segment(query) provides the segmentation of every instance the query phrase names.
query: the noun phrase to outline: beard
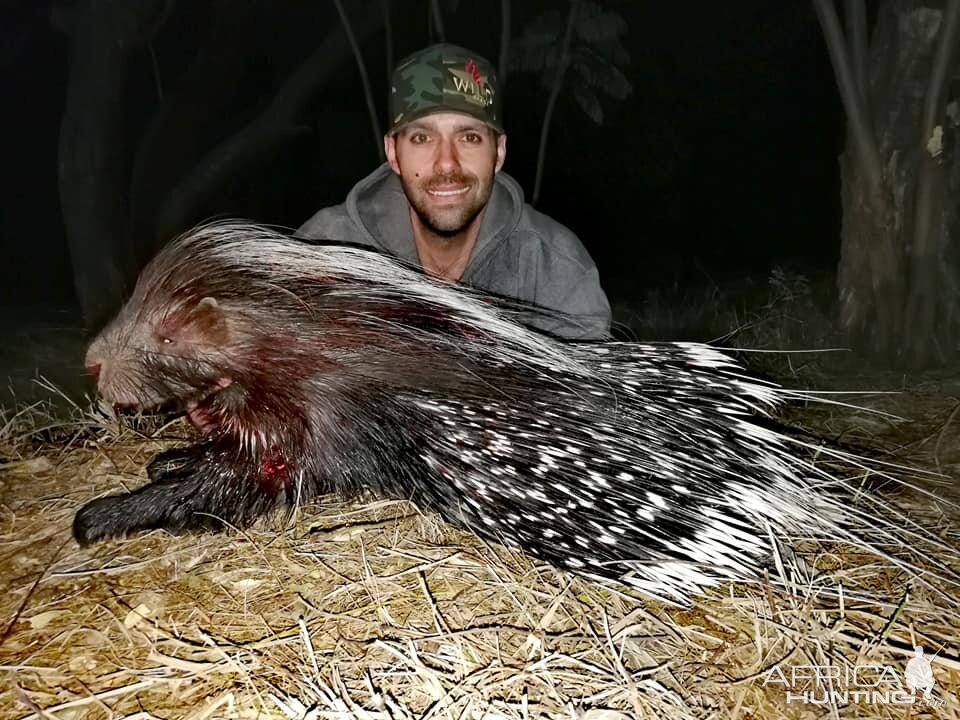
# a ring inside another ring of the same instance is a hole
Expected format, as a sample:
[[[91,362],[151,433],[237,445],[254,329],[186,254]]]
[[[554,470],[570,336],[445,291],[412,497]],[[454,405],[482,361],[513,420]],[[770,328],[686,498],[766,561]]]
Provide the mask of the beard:
[[[418,181],[409,181],[401,176],[401,183],[410,204],[426,228],[437,235],[451,237],[460,233],[470,225],[485,207],[492,192],[493,178],[479,178],[475,176],[460,174],[436,175]],[[469,187],[465,201],[449,207],[438,207],[432,204],[429,190],[452,185]]]

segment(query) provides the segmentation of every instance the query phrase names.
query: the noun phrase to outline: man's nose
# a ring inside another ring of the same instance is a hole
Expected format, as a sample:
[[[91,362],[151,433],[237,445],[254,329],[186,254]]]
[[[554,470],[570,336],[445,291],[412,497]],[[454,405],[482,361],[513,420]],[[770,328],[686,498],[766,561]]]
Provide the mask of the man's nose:
[[[435,161],[435,165],[437,170],[444,173],[458,172],[460,168],[455,142],[451,139],[442,139],[438,144],[437,155]]]

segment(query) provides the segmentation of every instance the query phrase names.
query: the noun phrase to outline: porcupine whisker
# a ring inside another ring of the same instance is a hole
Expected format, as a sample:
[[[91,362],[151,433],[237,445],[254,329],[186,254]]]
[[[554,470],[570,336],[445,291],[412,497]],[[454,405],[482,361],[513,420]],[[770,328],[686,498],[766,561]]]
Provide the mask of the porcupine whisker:
[[[874,497],[863,497],[889,518],[899,520],[902,524],[897,529],[897,535],[881,524],[877,528],[877,513],[855,507],[845,507],[844,511],[848,519],[860,521],[865,530],[860,538],[853,537],[849,530],[835,522],[825,519],[820,519],[827,530],[832,530],[834,534],[813,539],[822,540],[839,538],[852,543],[909,573],[914,579],[946,599],[950,599],[950,595],[924,578],[924,573],[915,562],[901,558],[885,549],[888,545],[900,550],[904,550],[904,541],[908,539],[921,541],[931,549],[949,550],[950,546],[933,536],[889,503],[884,503]],[[960,586],[960,574],[935,557],[924,555],[927,562],[935,566],[938,572],[934,579]],[[907,555],[916,556],[918,551],[910,551]]]

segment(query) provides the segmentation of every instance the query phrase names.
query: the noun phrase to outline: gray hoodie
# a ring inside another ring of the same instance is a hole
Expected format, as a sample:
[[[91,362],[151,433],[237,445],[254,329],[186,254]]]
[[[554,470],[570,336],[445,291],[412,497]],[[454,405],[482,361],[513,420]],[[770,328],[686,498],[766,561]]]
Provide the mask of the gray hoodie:
[[[592,259],[577,237],[567,228],[524,203],[522,188],[510,177],[501,171],[496,176],[490,200],[485,210],[476,244],[460,282],[475,288],[559,312],[564,315],[531,315],[527,321],[535,327],[568,338],[595,339],[609,337],[611,314],[609,303],[599,283],[598,272]],[[296,234],[302,237],[356,243],[371,246],[415,265],[419,264],[409,213],[409,205],[399,179],[385,162],[352,189],[343,204],[320,210],[301,226]]]

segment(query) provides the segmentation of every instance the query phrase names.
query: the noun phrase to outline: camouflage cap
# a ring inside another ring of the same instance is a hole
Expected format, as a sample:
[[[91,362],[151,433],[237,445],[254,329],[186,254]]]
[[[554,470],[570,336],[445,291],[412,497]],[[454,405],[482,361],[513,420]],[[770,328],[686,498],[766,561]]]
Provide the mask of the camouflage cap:
[[[498,132],[504,132],[501,122],[501,100],[498,95],[496,77],[493,67],[487,60],[464,48],[449,44],[435,44],[406,57],[396,66],[391,79],[389,135],[394,133],[405,124],[429,114],[440,112],[461,112],[479,119]]]

